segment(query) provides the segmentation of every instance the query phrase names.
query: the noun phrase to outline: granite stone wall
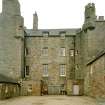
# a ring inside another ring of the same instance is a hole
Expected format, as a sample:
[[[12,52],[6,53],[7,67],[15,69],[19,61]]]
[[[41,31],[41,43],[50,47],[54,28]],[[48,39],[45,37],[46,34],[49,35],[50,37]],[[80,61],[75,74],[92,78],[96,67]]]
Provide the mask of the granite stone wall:
[[[88,65],[87,66],[87,70],[86,68],[87,71],[85,77],[85,82],[84,86],[85,90],[85,94],[96,98],[105,98],[105,55],[102,56],[98,59],[92,63]]]
[[[23,57],[24,59],[23,51],[23,47],[24,43],[23,45],[24,32],[23,27],[24,27],[23,23],[23,19],[20,14],[20,9],[18,0],[5,0],[1,1],[3,2],[3,9],[1,14],[0,15],[0,73],[5,75],[9,77],[11,77],[17,80],[19,80],[21,77],[21,72],[23,69],[24,64],[23,63]]]
[[[59,36],[60,37],[50,37],[50,36],[46,39],[43,37],[26,37],[26,47],[28,50],[28,54],[25,58],[26,62],[26,64],[24,65],[29,66],[29,70],[30,74],[27,78],[31,80],[35,80],[39,81],[42,80],[47,83],[48,86],[55,85],[62,85],[66,86],[67,79],[74,78],[73,76],[74,72],[74,55],[72,56],[70,56],[70,49],[73,49],[74,51],[74,37],[65,37],[65,39],[63,39]],[[64,76],[60,76],[60,64],[65,64],[66,66],[65,71],[66,69],[66,75]],[[48,64],[48,75],[47,77],[43,76],[43,64]],[[44,56],[42,55],[42,51],[44,47],[47,47],[48,49],[48,56]],[[61,48],[65,48],[65,56],[60,56],[60,54],[59,53]]]

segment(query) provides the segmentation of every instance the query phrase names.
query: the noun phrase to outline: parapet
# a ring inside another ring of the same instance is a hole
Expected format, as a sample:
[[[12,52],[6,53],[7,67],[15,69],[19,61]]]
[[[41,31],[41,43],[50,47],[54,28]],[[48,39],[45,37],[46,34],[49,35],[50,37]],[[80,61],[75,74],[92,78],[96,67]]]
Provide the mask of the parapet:
[[[94,20],[96,18],[95,9],[95,4],[93,3],[89,3],[89,4],[85,6],[85,19],[86,21],[92,19]]]
[[[97,20],[98,21],[105,21],[104,16],[99,16]]]
[[[95,7],[95,4],[93,3],[89,3],[90,4],[86,5],[86,9],[87,8]]]

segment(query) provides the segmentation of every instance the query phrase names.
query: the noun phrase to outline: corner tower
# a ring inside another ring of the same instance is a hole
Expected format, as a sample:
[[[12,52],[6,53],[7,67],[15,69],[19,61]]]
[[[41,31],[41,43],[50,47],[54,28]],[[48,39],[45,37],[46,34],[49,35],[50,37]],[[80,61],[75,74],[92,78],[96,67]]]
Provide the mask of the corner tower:
[[[0,15],[0,73],[12,78],[18,80],[21,78],[21,73],[23,69],[23,53],[24,37],[24,21],[22,15],[21,17],[20,9],[20,5],[18,1],[19,0],[3,0],[2,3],[2,13]]]
[[[96,13],[95,4],[93,3],[89,3],[89,4],[85,6],[85,19],[83,27],[84,30],[89,29],[94,29],[95,27]]]
[[[2,9],[2,13],[6,15],[8,14],[9,15],[20,15],[20,5],[18,1],[19,0],[2,0],[2,6],[3,4]]]

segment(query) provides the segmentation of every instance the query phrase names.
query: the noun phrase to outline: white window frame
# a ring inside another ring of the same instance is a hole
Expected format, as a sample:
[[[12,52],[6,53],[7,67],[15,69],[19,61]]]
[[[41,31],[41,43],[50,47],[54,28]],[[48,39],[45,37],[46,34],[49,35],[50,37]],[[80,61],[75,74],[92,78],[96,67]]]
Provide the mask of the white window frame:
[[[26,57],[29,53],[28,48],[25,48],[25,55]]]
[[[65,37],[66,33],[64,32],[62,32],[60,33],[61,39],[65,39]]]
[[[70,49],[70,56],[72,56],[73,58],[74,54],[74,49]]]
[[[42,56],[48,56],[48,47],[44,47],[42,50]]]
[[[66,77],[64,76],[66,76],[66,65],[64,64],[60,64],[60,76]]]
[[[46,40],[48,40],[49,32],[43,32],[43,36],[44,40],[48,41]]]
[[[43,37],[44,37],[48,38],[49,34],[49,32],[43,32]]]
[[[43,77],[48,77],[48,64],[43,64]]]
[[[61,47],[60,50],[60,56],[66,56],[66,48],[65,47]]]
[[[93,65],[91,63],[90,70],[90,74],[93,75]]]

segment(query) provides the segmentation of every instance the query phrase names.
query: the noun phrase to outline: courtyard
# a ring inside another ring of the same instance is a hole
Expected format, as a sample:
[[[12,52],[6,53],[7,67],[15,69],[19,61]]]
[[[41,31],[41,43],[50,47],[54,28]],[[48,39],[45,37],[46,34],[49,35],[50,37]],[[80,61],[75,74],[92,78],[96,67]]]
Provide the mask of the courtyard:
[[[5,100],[0,101],[0,105],[101,105],[99,104],[98,104],[96,100],[85,96],[70,96],[72,97],[68,96],[27,96],[29,97],[25,96],[21,96],[23,97],[18,97]]]

